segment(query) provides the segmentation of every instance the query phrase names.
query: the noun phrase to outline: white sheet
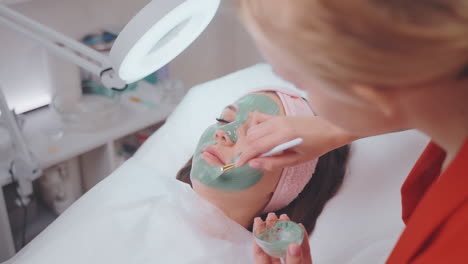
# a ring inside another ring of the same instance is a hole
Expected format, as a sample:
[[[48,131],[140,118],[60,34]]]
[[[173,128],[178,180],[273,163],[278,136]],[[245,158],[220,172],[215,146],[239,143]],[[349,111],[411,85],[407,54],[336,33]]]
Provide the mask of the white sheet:
[[[197,196],[188,185],[166,177],[158,177],[136,159],[132,159],[110,177],[89,192],[47,229],[11,260],[11,263],[26,264],[73,264],[94,263],[131,264],[178,263],[227,263],[238,264],[251,263],[251,233],[228,218],[215,207]]]

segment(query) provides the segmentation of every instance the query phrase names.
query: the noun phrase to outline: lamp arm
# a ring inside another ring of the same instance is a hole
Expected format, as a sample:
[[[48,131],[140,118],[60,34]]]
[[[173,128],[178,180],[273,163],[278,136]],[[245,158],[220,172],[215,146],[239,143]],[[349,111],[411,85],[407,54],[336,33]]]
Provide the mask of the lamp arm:
[[[107,67],[111,65],[110,61],[107,56],[104,55],[75,40],[68,37],[63,34],[44,25],[30,18],[19,13],[4,5],[0,4],[0,13],[2,16],[10,18],[12,20],[22,24],[38,32],[54,41],[61,43],[66,46],[76,51],[87,55],[95,60],[104,67]]]
[[[23,34],[39,43],[50,51],[72,62],[82,68],[101,78],[106,87],[118,90],[126,89],[127,85],[126,82],[120,79],[118,75],[115,73],[110,60],[108,56],[106,56],[79,42],[41,24],[9,8],[0,3],[0,23],[14,30]]]

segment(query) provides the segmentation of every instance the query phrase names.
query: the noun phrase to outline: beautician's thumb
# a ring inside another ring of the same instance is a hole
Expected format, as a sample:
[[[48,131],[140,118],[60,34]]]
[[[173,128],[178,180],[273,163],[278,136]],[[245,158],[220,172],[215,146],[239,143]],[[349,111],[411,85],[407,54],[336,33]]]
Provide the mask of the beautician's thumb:
[[[293,243],[288,246],[288,248],[286,260],[286,264],[303,264],[302,257],[302,251],[301,246],[295,243]]]

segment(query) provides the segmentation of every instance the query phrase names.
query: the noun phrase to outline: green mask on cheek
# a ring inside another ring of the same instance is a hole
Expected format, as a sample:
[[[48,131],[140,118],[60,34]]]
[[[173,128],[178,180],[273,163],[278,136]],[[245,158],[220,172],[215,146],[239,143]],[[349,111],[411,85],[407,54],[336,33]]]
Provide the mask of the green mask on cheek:
[[[255,94],[251,94],[242,98],[235,103],[238,108],[235,121],[225,125],[214,124],[206,129],[200,139],[194,155],[192,163],[191,178],[199,180],[203,184],[210,187],[227,190],[243,190],[253,186],[263,177],[263,172],[257,169],[251,168],[248,164],[242,167],[232,169],[224,173],[215,179],[214,175],[219,175],[220,166],[210,166],[202,158],[202,152],[206,147],[218,144],[215,140],[215,134],[218,129],[223,130],[228,135],[232,142],[236,143],[238,139],[237,131],[248,119],[248,113],[256,111],[270,115],[279,115],[279,107],[277,103],[269,97],[265,95]],[[237,161],[238,157],[234,157],[231,162]]]

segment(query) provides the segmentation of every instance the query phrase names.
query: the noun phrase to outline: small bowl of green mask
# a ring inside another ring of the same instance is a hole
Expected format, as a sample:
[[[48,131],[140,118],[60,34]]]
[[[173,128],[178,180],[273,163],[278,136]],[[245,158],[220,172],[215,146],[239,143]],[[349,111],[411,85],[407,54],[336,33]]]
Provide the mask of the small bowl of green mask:
[[[283,258],[286,256],[288,245],[292,243],[296,243],[301,245],[304,237],[304,232],[302,228],[297,224],[293,222],[289,221],[279,221],[276,225],[269,229],[259,234],[254,230],[254,236],[257,244],[269,255],[276,258]]]

